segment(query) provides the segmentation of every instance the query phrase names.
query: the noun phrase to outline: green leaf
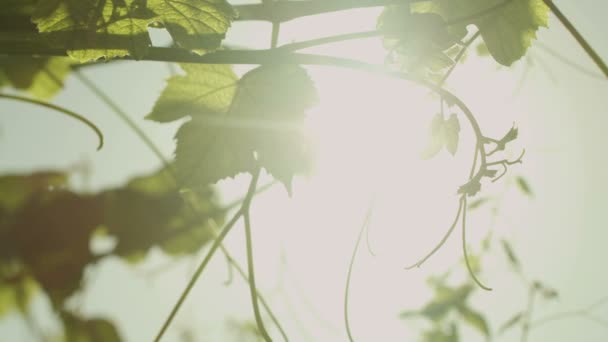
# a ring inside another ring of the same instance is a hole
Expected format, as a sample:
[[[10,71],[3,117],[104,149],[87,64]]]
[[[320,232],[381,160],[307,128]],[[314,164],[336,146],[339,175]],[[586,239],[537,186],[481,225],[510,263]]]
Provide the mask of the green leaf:
[[[534,196],[533,195],[533,193],[526,179],[520,176],[519,176],[515,178],[516,182],[516,183],[521,192],[530,197]]]
[[[11,212],[18,209],[33,195],[40,192],[45,192],[63,187],[67,184],[67,175],[57,172],[38,172],[30,175],[5,175],[0,178],[0,208]]]
[[[509,242],[503,239],[501,242],[504,251],[508,259],[510,264],[516,269],[519,269],[521,265],[518,258],[517,257]]]
[[[103,319],[84,319],[64,311],[60,313],[64,324],[65,338],[66,342],[120,342],[122,339],[117,329],[110,321]]]
[[[57,308],[61,306],[64,300],[79,288],[85,266],[95,260],[89,248],[90,237],[95,229],[102,223],[103,211],[102,203],[97,196],[87,195],[79,195],[65,191],[39,192],[32,196],[26,204],[16,212],[13,225],[9,227],[9,235],[20,259],[49,296],[53,305]]]
[[[199,187],[214,183],[221,179],[234,176],[242,172],[251,172],[258,165],[263,167],[277,179],[283,182],[290,193],[293,174],[308,172],[312,160],[312,153],[310,145],[301,130],[305,116],[304,112],[316,102],[317,96],[313,83],[304,69],[293,65],[276,65],[259,67],[247,73],[239,80],[237,89],[230,105],[221,112],[194,115],[192,120],[181,127],[177,134],[176,161],[177,173],[182,184],[191,187]],[[190,102],[189,106],[200,106],[202,111],[208,110],[203,105]]]
[[[476,25],[480,31],[483,39],[489,51],[498,63],[509,66],[523,56],[535,38],[537,30],[541,27],[547,27],[549,10],[542,0],[461,0],[457,1],[451,0],[432,0],[431,6],[425,3],[413,5],[414,10],[420,12],[427,12],[440,14],[448,22],[456,22],[454,26],[465,27],[470,24]]]
[[[468,208],[469,210],[473,210],[478,208],[487,203],[490,199],[487,197],[480,197],[473,201],[468,204]]]
[[[14,272],[10,272],[10,267],[7,265],[0,265],[0,275],[2,278],[0,281],[0,317],[14,310],[20,310],[22,313],[27,311],[31,302],[35,295],[39,293],[39,287],[35,280],[25,274],[22,268]]]
[[[445,20],[440,16],[434,13],[412,13],[409,5],[403,5],[387,6],[378,19],[377,26],[383,37],[384,46],[392,53],[388,56],[394,58],[396,63],[410,72],[415,73],[421,76],[434,78],[439,75],[442,71],[455,63],[448,54],[459,48],[455,45],[466,35],[466,30],[462,28],[454,29],[446,25]]]
[[[458,328],[456,324],[452,323],[447,331],[439,325],[435,325],[434,329],[430,331],[426,331],[423,335],[422,342],[456,342],[460,341],[459,336]]]
[[[500,335],[512,328],[517,324],[524,318],[524,314],[523,312],[519,312],[514,315],[501,326],[498,331],[498,335]]]
[[[11,85],[17,89],[26,91],[38,98],[43,99],[47,99],[53,96],[63,88],[64,82],[70,70],[71,61],[67,58],[56,57],[48,58],[39,58],[7,56],[5,57],[0,57],[0,74],[3,74],[7,81],[5,85]]]
[[[478,312],[473,310],[469,307],[464,305],[458,307],[458,311],[461,315],[465,322],[466,322],[470,325],[476,329],[485,336],[488,337],[490,336],[490,330],[487,323],[485,317]]]
[[[454,156],[458,147],[460,127],[458,119],[456,114],[451,114],[449,118],[445,123],[444,131],[446,148]]]
[[[461,306],[463,306],[474,288],[471,285],[467,284],[456,288],[452,288],[444,286],[438,286],[436,289],[436,294],[432,301],[425,306],[420,312],[421,315],[431,320],[436,321],[440,320],[446,316],[448,312]]]
[[[133,262],[141,261],[151,247],[158,246],[166,252],[173,255],[179,255],[194,252],[198,250],[213,237],[208,220],[212,219],[220,226],[223,221],[223,213],[218,206],[213,192],[209,189],[199,192],[192,199],[193,203],[199,210],[196,214],[185,201],[184,194],[180,194],[172,178],[166,170],[161,170],[152,174],[134,179],[124,187],[107,191],[102,194],[104,202],[104,225],[106,232],[116,237],[118,241],[113,253]]]
[[[82,63],[97,59],[119,57],[130,55],[139,60],[146,54],[151,42],[148,32],[148,25],[165,27],[172,36],[177,45],[189,49],[196,49],[200,53],[215,49],[219,46],[235,15],[231,6],[224,0],[65,0],[39,1],[32,19],[36,23],[39,30],[53,46],[66,47],[69,55]]]
[[[460,128],[459,122],[456,114],[451,114],[447,120],[444,120],[442,114],[438,113],[433,118],[429,128],[430,140],[422,154],[423,159],[428,159],[434,156],[445,146],[446,150],[453,155],[457,152]]]
[[[178,75],[171,77],[161,95],[156,102],[152,111],[146,118],[158,122],[170,122],[189,115],[193,116],[204,114],[212,114],[227,111],[234,97],[237,88],[238,78],[229,65],[198,65],[182,64],[181,67],[186,71],[186,75]]]
[[[211,50],[217,48],[236,15],[235,11],[227,1],[223,0],[148,0],[148,5],[151,10],[158,14],[159,20],[166,28],[173,38],[177,45],[189,49],[196,49]]]
[[[148,25],[155,19],[155,14],[146,8],[145,0],[48,0],[39,2],[32,19],[36,23],[40,33],[46,34],[53,45],[65,46],[70,56],[80,62],[87,62],[104,57],[109,58],[131,55],[137,59],[142,58],[151,44],[147,29]]]

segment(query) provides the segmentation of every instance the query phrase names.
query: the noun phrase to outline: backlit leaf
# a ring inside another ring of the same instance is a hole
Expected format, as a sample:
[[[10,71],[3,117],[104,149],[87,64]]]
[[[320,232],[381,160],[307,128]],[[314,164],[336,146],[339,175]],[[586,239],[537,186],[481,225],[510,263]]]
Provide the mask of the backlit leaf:
[[[205,186],[227,177],[232,177],[242,172],[251,172],[258,165],[263,167],[290,190],[292,177],[297,173],[305,173],[309,170],[312,159],[312,151],[309,143],[303,134],[302,127],[305,116],[304,112],[316,102],[317,96],[313,83],[303,68],[291,65],[261,66],[245,74],[238,82],[238,86],[231,101],[228,106],[215,106],[219,109],[216,113],[210,111],[205,101],[197,103],[194,98],[188,105],[194,113],[198,107],[202,114],[194,115],[192,120],[181,127],[177,134],[176,161],[177,172],[182,184],[191,187]]]
[[[211,114],[227,111],[233,99],[237,86],[238,78],[229,65],[198,65],[182,64],[181,66],[187,74],[173,76],[167,81],[167,85],[156,102],[152,112],[145,118],[159,122],[166,122],[173,121],[188,115],[195,116],[201,114]]]
[[[205,50],[214,49],[218,47],[236,14],[228,2],[224,0],[148,0],[148,7],[159,16],[159,20],[166,28],[173,38],[177,45],[188,49]]]
[[[476,25],[480,31],[488,50],[498,63],[508,66],[522,57],[536,37],[536,33],[539,28],[547,26],[549,9],[542,0],[461,0],[457,1],[451,0],[432,0],[432,6],[425,3],[413,4],[415,11],[436,13],[441,15],[448,22],[454,22],[454,26],[465,27],[470,24]]]
[[[148,25],[154,20],[155,14],[146,8],[146,2],[142,0],[48,0],[46,1],[39,1],[33,19],[41,33],[46,34],[52,44],[66,47],[70,56],[81,62],[95,60],[102,57],[109,58],[131,55],[137,58],[143,57],[151,43],[147,29]]]
[[[430,140],[422,154],[423,159],[433,158],[445,145],[447,151],[454,155],[457,151],[459,139],[460,127],[458,119],[456,114],[451,114],[447,120],[444,120],[442,114],[438,113],[433,118],[429,128]]]
[[[26,91],[38,98],[47,99],[54,95],[63,88],[64,81],[70,70],[71,61],[67,58],[56,57],[48,58],[38,58],[6,56],[0,58],[0,72],[7,81],[5,85],[9,84],[17,89]]]

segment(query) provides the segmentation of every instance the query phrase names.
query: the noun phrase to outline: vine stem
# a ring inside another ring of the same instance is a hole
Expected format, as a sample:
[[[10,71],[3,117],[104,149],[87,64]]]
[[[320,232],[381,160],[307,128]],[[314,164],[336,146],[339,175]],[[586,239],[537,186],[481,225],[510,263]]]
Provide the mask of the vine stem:
[[[475,273],[470,264],[467,250],[466,239],[466,221],[467,205],[467,201],[466,196],[463,196],[462,208],[462,248],[466,266],[469,273],[474,282],[481,288],[487,291],[492,291],[492,289],[484,285],[477,277]]]
[[[454,59],[454,63],[450,68],[444,75],[438,83],[439,87],[443,86],[452,73],[455,69],[471,44],[480,36],[481,32],[477,31],[462,47],[458,54],[457,55]]]
[[[33,104],[39,106],[48,108],[61,113],[70,117],[84,124],[93,130],[97,136],[99,141],[97,148],[98,151],[103,147],[104,143],[104,138],[102,133],[100,129],[92,122],[83,116],[79,114],[65,108],[46,102],[26,97],[16,95],[0,94],[0,98],[18,101]]]
[[[567,17],[566,17],[552,0],[543,0],[553,13],[569,32],[602,72],[607,79],[608,77],[608,67],[601,57],[599,55],[575,27]]]
[[[143,130],[142,131],[119,106],[93,82],[76,69],[75,71],[76,77],[117,114],[142,140],[154,153],[168,170],[173,182],[177,185],[178,181],[172,166],[166,158],[162,154],[159,149]],[[262,303],[266,310],[286,341],[288,340],[287,335],[276,317],[263,297],[256,292],[257,296]],[[234,266],[242,277],[249,283],[249,279],[240,266],[229,254],[227,249],[220,243],[220,247],[230,265]],[[244,199],[231,203],[222,209],[222,211],[227,211],[240,204],[242,205],[248,200],[246,195]],[[260,192],[268,189],[277,182],[272,182],[259,189]],[[191,203],[186,201],[194,212],[198,212],[196,206]],[[257,187],[252,190],[254,195],[258,192]]]
[[[250,293],[254,315],[257,327],[264,340],[268,342],[272,341],[264,325],[259,308],[257,290],[255,278],[252,238],[250,216],[250,206],[252,197],[255,192],[261,169],[258,167],[254,172],[251,185],[251,195],[246,198],[243,204],[242,209],[245,228],[246,248],[249,285]]]
[[[422,2],[427,0],[311,0],[307,1],[281,1],[271,4],[265,3],[238,5],[234,6],[235,10],[240,14],[236,19],[245,21],[253,20],[286,22],[298,18],[320,14],[359,8],[374,7],[401,4],[407,4],[417,2]]]
[[[270,318],[276,326],[283,338],[285,342],[290,341],[284,329],[280,323],[278,319],[274,313],[271,309],[268,303],[261,294],[259,290],[256,290],[258,299],[264,308],[267,312]],[[237,271],[241,276],[244,279],[249,283],[249,278],[242,268],[230,254],[228,250],[222,245],[219,245],[227,259]]]
[[[349,264],[345,288],[344,297],[344,303],[343,312],[345,326],[348,338],[350,342],[354,342],[352,331],[349,320],[349,312],[348,308],[350,287],[352,272],[354,266],[355,258],[359,248],[364,232],[368,228],[373,210],[373,205],[374,201],[372,199],[361,227],[357,238]]]
[[[255,183],[256,185],[260,173],[255,173],[252,178],[246,195],[241,207],[234,215],[230,221],[226,225],[214,241],[210,249],[181,294],[154,340],[155,342],[159,342],[172,322],[175,316],[200,276],[215,253],[220,246],[227,235],[231,230],[239,219],[245,213],[244,208],[248,207],[255,192]]]

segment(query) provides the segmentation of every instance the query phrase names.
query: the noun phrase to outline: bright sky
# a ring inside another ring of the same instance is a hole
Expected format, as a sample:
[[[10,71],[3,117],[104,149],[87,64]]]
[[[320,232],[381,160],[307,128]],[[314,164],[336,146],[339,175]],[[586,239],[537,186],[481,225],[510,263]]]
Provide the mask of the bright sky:
[[[434,246],[450,223],[458,202],[454,191],[466,177],[472,155],[473,134],[461,119],[461,141],[456,158],[443,151],[431,161],[420,162],[419,155],[426,142],[427,125],[439,106],[423,89],[404,82],[349,71],[318,67],[309,69],[321,95],[320,105],[310,111],[308,124],[320,147],[319,165],[313,178],[296,180],[293,199],[279,186],[256,198],[253,215],[258,283],[295,341],[345,341],[342,312],[344,283],[351,252],[373,192],[377,199],[369,237],[378,256],[372,257],[363,246],[359,252],[353,275],[350,311],[352,328],[359,341],[408,341],[424,325],[398,320],[399,311],[420,306],[429,296],[424,278],[443,271],[462,255],[457,234],[421,270],[403,271],[403,266],[416,260]],[[470,55],[466,63],[459,66],[447,85],[478,115],[483,130],[499,137],[516,122],[521,136],[511,148],[516,156],[522,147],[527,150],[524,164],[511,168],[511,175],[525,175],[534,189],[534,199],[524,198],[511,186],[504,196],[501,218],[495,224],[496,235],[511,238],[529,275],[560,289],[561,301],[538,307],[538,315],[581,307],[607,294],[608,278],[600,261],[607,258],[604,207],[608,168],[604,149],[608,83],[579,74],[536,47],[531,51],[532,68],[518,62],[511,70],[499,69],[489,60]],[[73,77],[55,102],[85,114],[106,133],[106,148],[94,153],[95,140],[81,126],[48,112],[22,105],[3,103],[0,118],[0,169],[5,172],[68,166],[87,160],[94,168],[91,190],[122,184],[129,177],[155,168],[159,163],[138,139]],[[186,260],[151,278],[142,275],[167,261],[157,252],[148,263],[135,269],[111,259],[90,270],[91,283],[80,300],[83,313],[113,317],[129,341],[150,341],[185,284],[196,260]],[[166,340],[177,340],[180,329],[193,329],[198,341],[239,340],[218,327],[230,328],[225,319],[251,319],[247,287],[239,278],[228,288],[222,284],[226,276],[224,259],[218,254],[188,300]],[[163,87],[169,70],[163,65],[154,63],[118,64],[114,67],[86,70],[158,143],[167,156],[173,154],[173,134],[178,125],[160,125],[142,120]],[[473,302],[487,309],[494,328],[525,305],[525,290],[507,270],[503,258],[489,258],[482,279],[496,289],[491,293],[478,293]],[[367,9],[303,19],[281,26],[281,43],[352,31],[373,29],[378,9]],[[603,56],[608,56],[608,45],[602,27],[608,6],[595,0],[558,3]],[[592,323],[575,319],[539,329],[532,334],[530,341],[605,341],[608,331]],[[320,53],[351,56],[381,64],[385,53],[378,39],[370,39],[311,50]],[[539,33],[542,43],[594,70],[592,65],[553,17],[552,28]],[[270,25],[237,23],[227,40],[236,45],[267,46]],[[469,239],[474,247],[490,227],[490,216],[482,209],[469,215]],[[220,183],[227,199],[239,197],[245,190],[248,177]],[[228,238],[227,246],[245,264],[242,226]],[[23,326],[16,317],[8,318],[0,327],[21,340]],[[486,189],[499,194],[511,180],[507,178]],[[466,330],[467,341],[482,341],[477,334]],[[516,335],[505,335],[504,341],[516,340]],[[75,187],[83,187],[76,178]]]

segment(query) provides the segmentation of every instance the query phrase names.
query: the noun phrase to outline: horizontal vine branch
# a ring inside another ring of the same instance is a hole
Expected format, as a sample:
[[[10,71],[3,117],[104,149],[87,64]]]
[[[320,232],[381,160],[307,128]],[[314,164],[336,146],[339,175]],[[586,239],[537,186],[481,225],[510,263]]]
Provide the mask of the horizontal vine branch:
[[[420,2],[423,0],[312,0],[310,1],[278,1],[267,3],[239,5],[234,6],[238,14],[237,20],[265,21],[274,22],[286,22],[297,18],[314,15],[358,8],[375,7],[399,4],[406,4],[414,2]]]

